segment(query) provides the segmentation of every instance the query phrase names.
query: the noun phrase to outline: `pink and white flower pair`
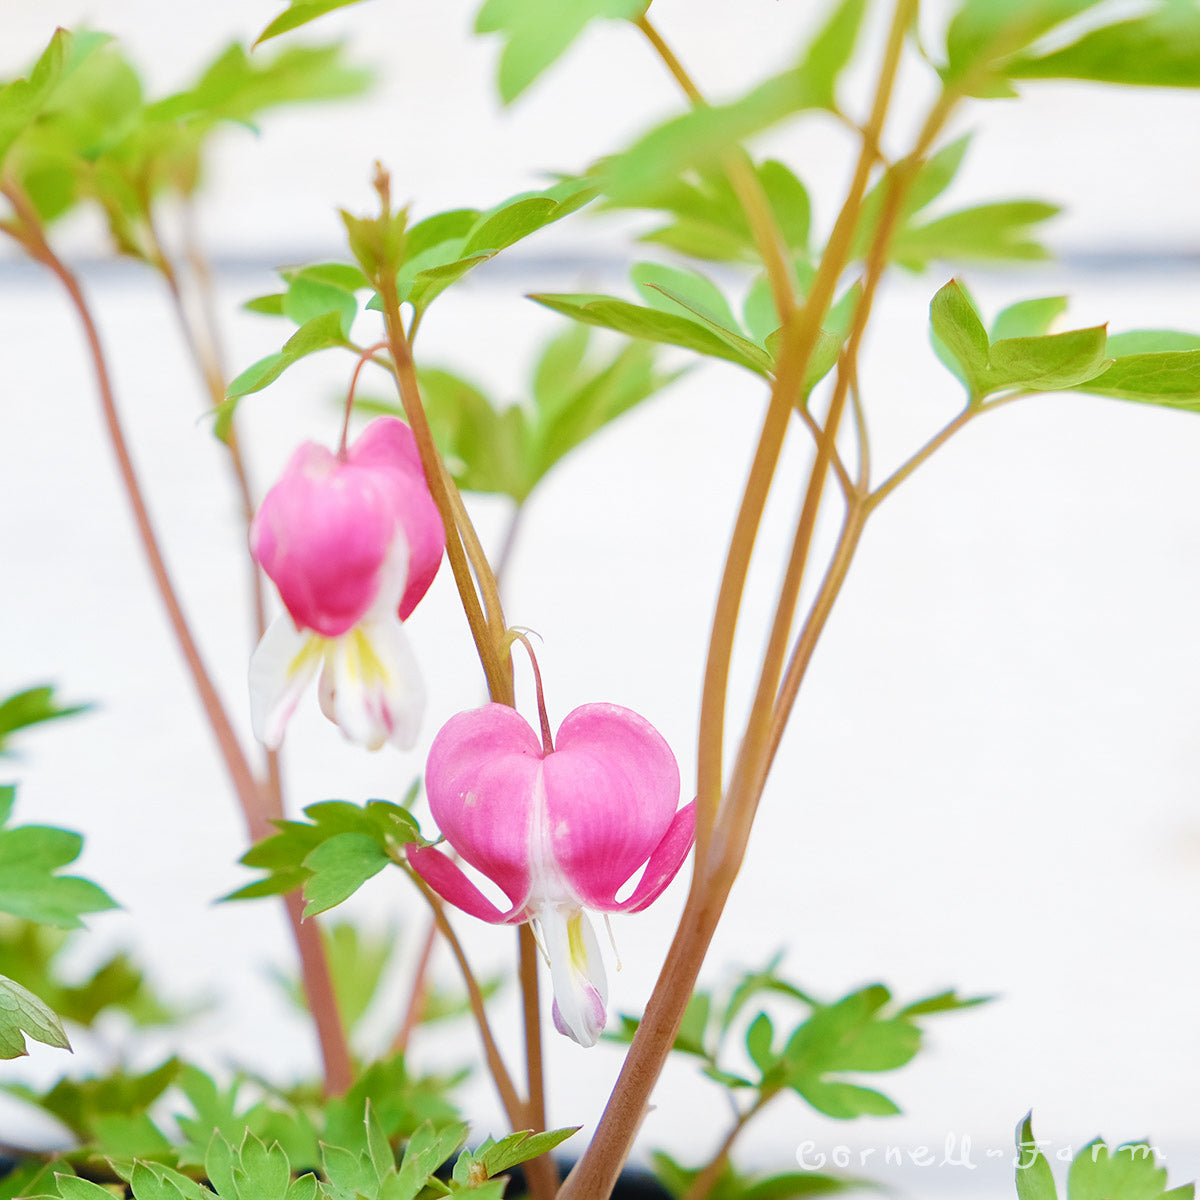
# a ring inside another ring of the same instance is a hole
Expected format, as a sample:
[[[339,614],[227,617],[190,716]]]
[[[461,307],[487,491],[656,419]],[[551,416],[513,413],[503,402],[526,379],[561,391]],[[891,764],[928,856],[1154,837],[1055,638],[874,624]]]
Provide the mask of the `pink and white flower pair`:
[[[512,906],[505,912],[491,902],[451,859],[435,847],[408,847],[409,863],[437,894],[468,913],[491,923],[532,923],[551,970],[556,1028],[583,1046],[594,1045],[606,1020],[607,980],[596,937],[584,909],[637,913],[654,901],[680,869],[694,838],[694,802],[677,811],[681,785],[677,764],[664,738],[640,715],[613,704],[587,704],[570,712],[558,731],[556,746],[544,745],[516,710],[498,703],[454,716],[437,735],[429,755],[425,782],[431,810],[446,841],[465,861],[500,886]],[[616,896],[644,864],[643,876],[625,899]]]
[[[423,683],[401,624],[432,584],[445,547],[445,531],[427,486],[412,431],[396,417],[374,419],[350,448],[337,455],[311,441],[300,446],[263,502],[250,530],[251,554],[276,585],[287,611],[269,627],[250,661],[251,718],[256,736],[270,748],[277,748],[302,693],[320,670],[320,707],[350,740],[376,750],[388,741],[406,750],[416,741],[425,701]]]

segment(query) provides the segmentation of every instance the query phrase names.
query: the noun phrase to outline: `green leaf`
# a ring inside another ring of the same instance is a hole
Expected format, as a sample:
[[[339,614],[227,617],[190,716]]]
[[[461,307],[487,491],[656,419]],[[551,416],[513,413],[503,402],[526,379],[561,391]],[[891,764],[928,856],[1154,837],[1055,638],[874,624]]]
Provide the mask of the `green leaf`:
[[[102,888],[80,877],[55,875],[57,869],[74,861],[82,848],[81,835],[44,825],[0,829],[0,910],[16,916],[66,929],[82,926],[80,914],[113,909],[117,905]],[[14,788],[0,788],[0,814],[6,820],[11,810]]]
[[[0,88],[0,163],[14,141],[34,119],[47,102],[64,74],[68,60],[74,56],[74,36],[65,29],[59,27],[26,77],[16,79]]]
[[[70,1045],[58,1017],[35,995],[11,979],[0,975],[0,1058],[11,1059],[28,1054],[24,1035],[49,1046],[70,1050]]]
[[[281,304],[282,313],[299,326],[330,312],[337,312],[340,317],[340,332],[346,340],[359,308],[354,290],[369,287],[360,270],[347,264],[320,264],[282,273],[288,285]]]
[[[819,1112],[837,1119],[853,1119],[863,1115],[880,1116],[898,1115],[901,1110],[888,1097],[873,1089],[842,1082],[829,1082],[812,1079],[802,1079],[792,1084],[793,1089]]]
[[[360,0],[290,0],[289,7],[270,22],[254,42],[255,47],[263,42],[308,23],[329,12],[363,2]]]
[[[981,205],[940,217],[918,226],[906,226],[899,231],[893,241],[890,252],[895,261],[911,270],[922,271],[934,260],[983,261],[1033,261],[1048,258],[1048,251],[1029,236],[1029,227],[1053,218],[1061,211],[1057,206],[1037,201],[1014,200]]]
[[[226,436],[237,402],[241,397],[262,390],[277,379],[292,365],[310,354],[333,347],[350,345],[343,330],[343,313],[336,311],[327,311],[303,323],[278,352],[265,357],[242,372],[228,385],[226,400],[217,413],[217,434],[222,437]]]
[[[528,1131],[519,1131],[506,1136],[480,1156],[489,1177],[499,1175],[515,1166],[550,1152],[577,1132],[581,1126],[535,1133]]]
[[[61,1172],[55,1174],[54,1178],[58,1191],[58,1195],[64,1200],[113,1200],[113,1193],[97,1184],[74,1175],[69,1175]]]
[[[776,1065],[778,1059],[773,1051],[774,1031],[771,1020],[765,1012],[760,1012],[746,1032],[746,1047],[751,1059],[765,1077]]]
[[[1011,338],[993,342],[990,348],[986,390],[993,391],[1014,387],[1037,391],[1069,388],[1096,377],[1112,361],[1106,357],[1106,327],[1097,327],[1038,337]]]
[[[304,859],[303,866],[313,874],[303,887],[306,903],[302,916],[306,918],[323,912],[344,901],[364,883],[385,867],[390,860],[376,839],[365,834],[349,832],[337,835],[321,844]]]
[[[1200,412],[1200,350],[1125,355],[1117,358],[1107,370],[1075,386],[1075,390],[1103,396]]]
[[[1139,86],[1200,87],[1200,11],[1193,3],[1161,2],[1155,10],[1144,15],[1091,30],[1072,43],[1044,55],[1022,57],[1007,65],[1006,73],[1014,78],[1080,79]]]
[[[386,801],[372,800],[362,807],[343,801],[324,801],[307,807],[303,812],[309,821],[275,821],[278,832],[256,843],[240,860],[248,866],[267,870],[267,876],[231,894],[227,899],[246,899],[287,892],[302,886],[306,888],[320,872],[326,876],[318,886],[318,895],[307,894],[307,899],[314,903],[334,895],[358,876],[350,892],[385,865],[388,858],[400,854],[405,843],[422,841],[417,823],[406,808]],[[323,845],[352,834],[334,850],[318,854]]]
[[[1030,1111],[1018,1126],[1016,1141],[1018,1154],[1016,1168],[1016,1183],[1019,1200],[1057,1200],[1055,1183],[1049,1163],[1039,1148],[1032,1129],[1032,1115]]]
[[[13,732],[40,723],[88,711],[93,706],[85,704],[64,707],[59,705],[54,695],[54,688],[50,685],[40,685],[12,694],[0,702],[0,753],[4,753],[6,740]]]
[[[1008,306],[999,313],[993,323],[990,335],[992,340],[1020,337],[1038,337],[1046,334],[1054,320],[1066,310],[1068,302],[1066,297],[1059,296],[1024,301]]]
[[[702,315],[707,325],[733,333],[744,341],[744,332],[734,316],[724,295],[713,282],[700,273],[651,263],[639,263],[632,268],[631,277],[643,298],[652,306],[668,312],[679,312],[686,316]]]
[[[706,325],[682,316],[639,306],[615,298],[591,294],[533,294],[530,298],[545,306],[581,322],[615,330],[631,336],[674,345],[730,361],[763,375],[769,373],[771,357],[749,343],[749,350],[738,347],[716,334]]]
[[[702,170],[717,167],[725,152],[801,110],[835,107],[836,82],[853,49],[865,8],[865,0],[841,0],[797,65],[761,83],[739,99],[726,104],[698,107],[655,128],[606,165],[604,190],[614,204],[640,206],[653,201],[669,183],[693,168]]]
[[[989,1002],[995,997],[983,996],[964,998],[959,996],[955,990],[947,990],[904,1006],[896,1014],[897,1018],[910,1019],[914,1017],[961,1010]]]
[[[1015,93],[1003,81],[1006,61],[1060,24],[1096,5],[1101,0],[965,0],[947,28],[947,62],[943,75],[946,82],[960,86],[971,96],[1010,96]]]
[[[977,311],[969,297],[957,280],[951,280],[936,293],[930,305],[931,334],[938,356],[966,385],[970,396],[975,397],[983,395],[990,345],[989,338]]]
[[[503,102],[510,103],[562,54],[591,21],[598,18],[633,19],[645,10],[649,0],[573,0],[568,5],[556,0],[486,0],[478,15],[475,28],[477,33],[501,33],[505,38],[500,60],[498,86]]]
[[[1200,335],[1186,332],[1166,330],[1138,330],[1108,336],[1108,352],[1117,358],[1138,354],[1166,352],[1188,351],[1200,349]]]
[[[1083,1148],[1075,1157],[1068,1172],[1068,1200],[1158,1200],[1166,1194],[1167,1171],[1158,1165],[1152,1147],[1146,1142],[1125,1143],[1111,1150],[1099,1138]],[[1173,1191],[1189,1194],[1194,1188],[1191,1184]]]
[[[132,1075],[121,1069],[113,1069],[103,1076],[78,1080],[62,1078],[47,1092],[37,1092],[20,1085],[6,1085],[5,1090],[41,1108],[65,1125],[81,1142],[90,1143],[97,1139],[99,1127],[105,1122],[141,1114],[169,1088],[180,1073],[181,1065],[177,1059],[170,1058],[152,1070],[140,1075]]]

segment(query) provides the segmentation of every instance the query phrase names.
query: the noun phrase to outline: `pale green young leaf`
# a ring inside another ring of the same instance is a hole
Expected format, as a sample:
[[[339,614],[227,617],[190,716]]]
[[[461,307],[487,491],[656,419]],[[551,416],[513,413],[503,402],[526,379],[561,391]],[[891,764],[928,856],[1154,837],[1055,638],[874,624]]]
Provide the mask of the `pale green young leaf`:
[[[299,326],[331,312],[338,315],[341,335],[348,340],[351,327],[358,310],[357,301],[353,292],[339,286],[299,272],[292,277],[282,302],[282,313]]]
[[[292,365],[308,355],[329,348],[349,345],[343,330],[343,314],[337,311],[327,311],[304,322],[279,351],[260,360],[240,373],[228,386],[226,404],[220,412],[226,423],[232,415],[232,402],[266,387],[277,379]]]
[[[1096,5],[1101,0],[964,0],[948,26],[946,42],[947,64],[942,76],[949,83],[965,87],[970,95],[1005,96],[1014,94],[1002,81],[1005,62],[1057,26]]]
[[[990,344],[986,330],[971,300],[957,280],[951,280],[936,293],[930,305],[931,334],[938,357],[963,381],[972,397],[982,396],[985,385]]]
[[[723,293],[711,280],[698,272],[651,263],[639,263],[631,269],[631,278],[644,299],[652,306],[668,312],[680,312],[687,315],[703,314],[709,323],[741,335],[742,331]]]
[[[1079,384],[1075,389],[1097,395],[1200,412],[1200,349],[1194,350],[1124,355],[1119,357],[1103,372]]]
[[[1101,326],[1052,335],[1004,339],[991,344],[985,385],[989,392],[1015,387],[1031,391],[1053,390],[1069,388],[1097,377],[1112,360],[1106,357],[1106,327]]]
[[[288,8],[272,20],[257,38],[254,44],[256,46],[274,37],[302,26],[332,11],[363,2],[363,0],[290,0]]]
[[[11,1059],[28,1054],[24,1036],[53,1047],[71,1050],[70,1044],[59,1018],[34,994],[7,977],[0,976],[0,1058]]]
[[[1068,302],[1066,297],[1058,296],[1023,301],[1012,304],[1001,311],[994,320],[990,334],[992,340],[1021,337],[1039,337],[1046,334],[1054,320],[1066,310]]]
[[[799,111],[836,107],[836,82],[854,49],[866,5],[864,0],[841,0],[796,65],[760,83],[738,99],[726,104],[698,107],[651,130],[606,166],[604,189],[610,200],[619,205],[638,206],[654,201],[664,187],[690,169],[714,169],[726,152]]]
[[[751,342],[752,352],[736,347],[703,324],[680,315],[643,307],[610,297],[591,294],[536,294],[529,297],[545,306],[581,322],[615,330],[630,336],[679,346],[713,357],[722,358],[748,368],[758,374],[767,374],[769,361]]]
[[[1108,343],[1109,352],[1115,357],[1153,353],[1188,351],[1200,349],[1200,335],[1181,331],[1163,330],[1137,330],[1109,336]]]
[[[1047,250],[1031,237],[1031,228],[1056,216],[1061,211],[1057,206],[1037,201],[1005,201],[978,206],[936,218],[922,225],[906,225],[896,233],[890,252],[896,262],[914,271],[922,271],[934,260],[965,261],[1034,261],[1048,258]]]
[[[0,87],[0,163],[14,141],[33,120],[48,100],[62,77],[72,53],[74,36],[64,28],[58,28],[26,77],[18,78]]]
[[[1068,45],[1041,56],[1023,57],[1008,65],[1006,72],[1014,78],[1070,78],[1129,85],[1192,88],[1200,86],[1200,9],[1187,1],[1159,0],[1156,9],[1143,15],[1094,29]]]
[[[500,33],[505,40],[500,59],[498,82],[499,92],[504,103],[510,103],[563,54],[591,21],[599,18],[634,19],[646,9],[649,0],[571,0],[570,4],[555,0],[486,0],[478,14],[475,28],[478,33]]]
[[[278,1143],[269,1147],[248,1129],[243,1138],[234,1172],[240,1200],[285,1200],[291,1180],[290,1164],[286,1155]]]
[[[955,990],[948,990],[911,1003],[898,1010],[896,1014],[897,1018],[910,1019],[919,1016],[957,1011],[990,1002],[994,996],[960,997]]]
[[[1016,1165],[1016,1183],[1019,1200],[1057,1200],[1055,1181],[1048,1161],[1042,1152],[1033,1133],[1031,1112],[1029,1111],[1018,1126],[1016,1133],[1017,1160]]]

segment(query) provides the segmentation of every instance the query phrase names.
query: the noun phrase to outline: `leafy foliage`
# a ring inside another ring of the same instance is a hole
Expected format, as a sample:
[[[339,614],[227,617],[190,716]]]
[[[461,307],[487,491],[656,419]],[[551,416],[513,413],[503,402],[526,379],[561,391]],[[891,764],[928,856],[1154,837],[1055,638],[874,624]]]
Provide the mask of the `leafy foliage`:
[[[116,248],[159,268],[163,265],[152,222],[152,209],[162,192],[189,195],[197,189],[210,136],[227,123],[250,124],[267,110],[280,105],[350,96],[361,92],[370,80],[366,73],[344,65],[338,46],[290,48],[272,57],[251,59],[236,43],[223,50],[192,86],[154,101],[147,101],[137,73],[113,41],[103,34],[58,32],[26,80],[16,80],[0,91],[0,151],[7,173],[22,186],[42,220],[54,220],[85,199],[96,203],[105,216]]]
[[[79,982],[65,982],[60,959],[72,944],[73,934],[25,920],[4,917],[0,922],[0,972],[19,978],[34,991],[66,1022],[89,1029],[104,1012],[119,1011],[137,1027],[152,1027],[173,1024],[183,1019],[188,1013],[165,1003],[155,992],[128,953],[118,952],[105,959]]]
[[[591,356],[588,330],[576,325],[548,343],[538,361],[530,383],[530,403],[500,408],[475,384],[445,369],[425,368],[419,371],[423,402],[437,444],[458,486],[467,491],[504,494],[520,505],[559,460],[594,433],[673,381],[678,374],[657,371],[653,348],[636,342],[600,359]],[[403,415],[397,403],[359,400],[361,410]]]
[[[363,0],[289,0],[288,8],[271,21],[255,41],[256,47],[265,41],[300,27],[332,11],[363,2]]]
[[[907,1064],[918,1051],[922,1037],[917,1018],[978,1005],[986,998],[963,999],[949,991],[903,1006],[894,1006],[888,989],[876,983],[830,1003],[820,1002],[777,974],[779,955],[761,970],[745,973],[720,1001],[709,991],[692,995],[673,1049],[701,1060],[704,1074],[731,1090],[757,1093],[750,1107],[757,1109],[784,1090],[791,1090],[819,1112],[838,1119],[899,1113],[898,1107],[884,1094],[847,1079],[847,1075],[890,1071]],[[753,999],[766,995],[775,995],[806,1010],[805,1017],[783,1040],[776,1033],[774,1020],[764,1008],[745,1027],[744,1046],[754,1072],[746,1074],[727,1060],[728,1038]],[[640,1022],[622,1014],[621,1027],[609,1040],[630,1041]]]
[[[673,345],[740,365],[766,378],[773,373],[778,345],[778,318],[769,292],[761,282],[751,292],[745,309],[746,325],[741,324],[715,283],[697,272],[645,263],[633,268],[633,280],[648,304],[638,305],[608,296],[588,294],[535,294],[530,298],[577,321],[615,330],[628,336]],[[833,368],[849,328],[859,289],[853,287],[831,308],[812,355],[801,390],[804,397]],[[811,271],[799,272],[799,283],[811,279]]]
[[[75,833],[48,826],[5,827],[15,800],[15,786],[0,786],[0,912],[66,929],[82,926],[80,914],[101,911],[115,907],[115,903],[101,887],[79,877],[58,875],[58,869],[74,861],[82,849],[82,837]]]
[[[228,899],[247,899],[290,892],[302,888],[307,903],[303,915],[307,918],[341,903],[391,861],[398,860],[406,843],[421,841],[419,827],[407,807],[376,799],[362,807],[345,801],[329,800],[312,805],[303,810],[309,821],[275,821],[279,832],[257,843],[240,859],[243,864],[268,871],[266,876],[234,892]]]
[[[760,84],[736,100],[724,104],[698,107],[653,129],[627,150],[605,163],[602,189],[613,203],[625,206],[655,207],[661,194],[689,170],[715,170],[725,154],[747,140],[803,109],[835,109],[836,82],[855,49],[866,0],[842,0],[794,66]]]
[[[657,193],[637,206],[670,215],[669,223],[641,236],[642,241],[657,243],[694,258],[716,261],[759,263],[760,256],[744,210],[722,170],[710,169],[691,171],[667,184]],[[755,173],[787,249],[802,261],[808,258],[811,205],[806,187],[786,165],[772,159],[755,166]]]
[[[55,698],[53,685],[39,685],[12,694],[0,702],[0,756],[8,752],[6,744],[12,733],[36,724],[88,711],[91,705],[85,704],[62,707]]]
[[[1108,337],[1104,326],[1055,334],[1042,332],[1066,304],[1060,296],[1013,305],[998,316],[990,337],[970,296],[960,283],[953,279],[934,296],[930,311],[932,341],[939,358],[964,383],[972,405],[997,392],[1071,390],[1200,412],[1200,336],[1172,331],[1140,331]]]
[[[1153,1148],[1146,1142],[1123,1143],[1111,1150],[1101,1139],[1095,1139],[1075,1155],[1068,1171],[1067,1184],[1067,1200],[1193,1200],[1195,1185],[1189,1184],[1166,1190],[1167,1171],[1157,1164]],[[1017,1127],[1016,1142],[1018,1153],[1016,1181],[1019,1200],[1056,1200],[1057,1192],[1051,1168],[1033,1132],[1031,1114],[1027,1114]]]
[[[52,1010],[30,991],[5,976],[0,976],[0,1058],[11,1059],[27,1054],[26,1036],[47,1045],[70,1050],[70,1045],[59,1019]]]
[[[1200,86],[1200,11],[1194,4],[1160,0],[1155,8],[1141,15],[1093,29],[1069,44],[1044,54],[1021,55],[1007,65],[1006,73],[1014,79],[1078,79],[1129,85],[1190,88]]]
[[[502,101],[510,103],[563,54],[591,21],[601,18],[632,19],[643,14],[650,0],[574,0],[569,5],[556,0],[485,0],[476,20],[476,33],[500,33],[504,40],[499,66],[498,85]]]
[[[708,1194],[712,1200],[792,1200],[796,1198],[827,1195],[859,1189],[865,1186],[864,1181],[846,1177],[836,1177],[812,1171],[791,1171],[773,1174],[763,1172],[748,1174],[739,1171],[727,1160]],[[651,1156],[655,1174],[672,1195],[682,1198],[688,1194],[700,1170],[683,1166],[668,1154],[658,1152]]]

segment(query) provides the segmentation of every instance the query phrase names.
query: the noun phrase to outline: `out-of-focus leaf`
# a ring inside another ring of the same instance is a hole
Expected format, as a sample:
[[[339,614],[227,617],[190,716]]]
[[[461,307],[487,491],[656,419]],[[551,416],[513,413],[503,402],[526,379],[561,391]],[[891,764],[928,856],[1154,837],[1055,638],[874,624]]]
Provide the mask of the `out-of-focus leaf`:
[[[1200,9],[1186,0],[1160,0],[1153,11],[1089,31],[1074,42],[1040,56],[1023,56],[1008,64],[1005,73],[1014,78],[1080,79],[1128,85],[1195,88],[1200,85]]]
[[[1068,302],[1066,297],[1059,296],[1024,301],[1008,306],[999,313],[993,323],[990,336],[993,341],[1005,338],[1043,336],[1048,332],[1052,322],[1066,310]]]
[[[363,0],[289,0],[289,7],[272,20],[254,42],[255,47],[263,42],[304,25],[332,11],[363,2]]]
[[[748,342],[749,349],[735,346],[703,324],[684,316],[635,305],[619,299],[593,294],[535,294],[530,297],[545,306],[581,322],[615,330],[629,336],[679,346],[712,357],[723,358],[765,376],[770,369],[771,357]]]
[[[1015,95],[1004,79],[1006,66],[1019,52],[1056,27],[1097,4],[1101,0],[964,0],[947,28],[947,65],[942,74],[947,83],[963,88],[969,95],[988,97]]]
[[[12,694],[0,702],[0,754],[6,753],[6,742],[12,733],[36,724],[85,712],[92,707],[88,704],[61,706],[55,697],[53,685],[39,685]]]
[[[510,103],[563,54],[591,21],[599,18],[632,19],[640,15],[647,7],[649,0],[571,0],[570,4],[555,0],[486,0],[478,14],[475,28],[478,33],[500,33],[504,40],[499,69],[498,85],[502,101]]]
[[[728,150],[801,110],[833,107],[837,79],[853,51],[865,6],[864,0],[841,0],[796,66],[761,83],[739,99],[728,103],[696,108],[651,130],[606,166],[603,189],[613,203],[628,206],[649,206],[668,184],[689,170],[714,168]]]
[[[82,878],[55,874],[58,869],[74,861],[82,850],[83,838],[78,834],[57,828],[33,825],[0,829],[0,910],[15,916],[67,929],[81,926],[80,914],[113,909],[117,905],[102,888]],[[0,787],[0,826],[8,820],[15,797],[15,787]]]

